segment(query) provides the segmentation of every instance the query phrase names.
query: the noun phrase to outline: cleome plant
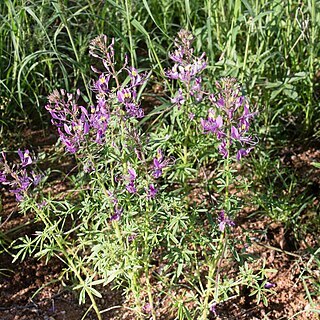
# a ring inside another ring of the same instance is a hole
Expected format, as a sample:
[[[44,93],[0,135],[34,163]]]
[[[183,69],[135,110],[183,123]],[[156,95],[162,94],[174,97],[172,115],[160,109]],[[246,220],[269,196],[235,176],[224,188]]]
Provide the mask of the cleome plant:
[[[48,260],[55,257],[64,262],[63,277],[79,294],[80,304],[90,299],[91,305],[83,318],[93,309],[99,320],[113,308],[127,308],[135,319],[208,319],[219,314],[219,305],[240,294],[245,286],[258,302],[267,303],[267,295],[273,287],[268,281],[268,271],[263,266],[256,272],[249,266],[252,259],[245,251],[245,244],[237,226],[237,218],[249,186],[240,176],[236,164],[243,162],[259,140],[249,128],[257,112],[251,108],[236,78],[223,78],[215,82],[205,77],[207,62],[205,52],[196,57],[193,47],[194,35],[182,29],[175,40],[175,50],[168,55],[174,65],[165,71],[164,77],[170,87],[167,91],[173,93],[160,117],[151,111],[146,120],[142,96],[152,73],[140,70],[128,62],[132,59],[126,56],[121,67],[116,62],[114,45],[115,41],[102,34],[90,42],[90,55],[98,60],[97,66],[91,68],[98,77],[90,84],[94,103],[86,104],[78,89],[74,95],[63,90],[55,90],[49,96],[46,108],[67,152],[76,159],[77,171],[71,179],[72,189],[61,200],[37,186],[46,184],[45,173],[39,174],[30,169],[36,162],[28,150],[18,152],[20,163],[10,165],[3,152],[1,161],[0,182],[13,192],[23,212],[34,211],[40,229],[31,237],[21,237],[15,244],[15,260],[31,255]],[[98,302],[107,287],[124,292],[125,302],[102,310]],[[236,272],[229,274],[231,263]]]

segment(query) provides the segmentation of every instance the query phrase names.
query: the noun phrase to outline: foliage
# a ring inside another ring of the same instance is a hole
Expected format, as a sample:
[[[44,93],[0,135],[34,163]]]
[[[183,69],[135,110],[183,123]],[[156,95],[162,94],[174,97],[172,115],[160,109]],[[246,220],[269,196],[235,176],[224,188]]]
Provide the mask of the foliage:
[[[316,39],[320,26],[320,10],[318,1],[310,0],[302,4],[297,1],[186,1],[82,0],[78,1],[46,0],[21,1],[5,0],[0,6],[3,23],[0,28],[0,121],[7,131],[21,119],[48,124],[49,115],[67,152],[77,160],[77,173],[70,177],[72,189],[63,200],[57,200],[56,195],[41,192],[49,172],[38,174],[36,169],[29,169],[37,162],[28,150],[18,152],[21,163],[8,161],[6,153],[2,155],[0,182],[14,193],[23,213],[34,212],[44,227],[33,236],[27,236],[14,243],[15,260],[31,255],[48,260],[56,255],[65,265],[64,275],[78,292],[80,303],[88,296],[99,319],[105,311],[99,310],[95,299],[101,297],[101,285],[111,284],[134,298],[131,306],[139,319],[147,316],[157,319],[158,296],[170,302],[177,319],[206,319],[217,312],[218,306],[245,287],[257,301],[266,304],[273,285],[267,279],[272,271],[261,265],[258,272],[251,268],[252,257],[237,248],[246,246],[233,231],[243,204],[252,202],[257,208],[256,213],[280,222],[300,241],[308,229],[317,233],[319,222],[316,217],[317,199],[308,178],[302,179],[279,159],[284,148],[307,138],[310,144],[319,130],[319,90],[320,46]],[[305,290],[309,300],[320,291],[310,265],[319,263],[318,251],[314,250],[302,274],[304,283],[313,283]],[[237,276],[228,275],[222,268],[223,263],[230,264],[235,257]],[[0,243],[7,250],[9,242],[5,234],[0,233]],[[45,108],[45,96],[51,92]],[[303,221],[307,215],[312,215],[308,222]],[[172,294],[172,288],[183,296]],[[95,66],[88,72],[93,60]]]

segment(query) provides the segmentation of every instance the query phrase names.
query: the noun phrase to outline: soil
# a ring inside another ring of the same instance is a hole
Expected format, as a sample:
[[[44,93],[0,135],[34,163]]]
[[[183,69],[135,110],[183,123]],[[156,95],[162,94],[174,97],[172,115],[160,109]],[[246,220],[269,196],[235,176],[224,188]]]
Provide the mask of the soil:
[[[316,237],[310,233],[306,232],[303,242],[297,242],[287,229],[281,223],[273,222],[270,218],[253,215],[252,209],[243,212],[237,220],[234,236],[242,236],[242,230],[251,230],[247,235],[251,240],[251,245],[246,248],[246,253],[261,257],[250,266],[258,271],[264,260],[267,268],[275,270],[268,275],[268,281],[274,285],[268,296],[268,305],[258,304],[248,288],[242,288],[239,293],[229,300],[216,306],[216,315],[211,312],[210,319],[226,320],[283,319],[319,319],[320,299],[314,292],[319,292],[319,267],[312,258],[311,252],[315,252],[318,245]],[[18,260],[12,263],[12,257],[7,253],[1,253],[0,258],[0,320],[66,320],[97,319],[92,311],[87,312],[91,304],[79,305],[76,293],[66,285],[61,284],[60,274],[63,269],[63,263],[55,257],[46,263],[45,259],[27,258],[22,262]],[[24,233],[30,235],[36,231],[35,224],[31,228],[25,225],[33,218],[32,214],[24,216],[18,213],[18,209],[13,197],[2,189],[2,203],[0,231],[4,233],[13,240]],[[102,290],[103,298],[99,300],[99,309],[108,311],[102,314],[103,319],[116,320],[135,319],[134,315],[124,305],[129,302],[120,292],[105,286]],[[292,156],[290,165],[302,168],[308,172],[307,166],[311,167],[310,162],[320,162],[320,152],[313,150],[308,150]],[[46,135],[33,132],[29,134],[32,144],[50,153],[54,139],[51,134],[40,143],[38,138]],[[160,319],[174,319],[175,315],[170,314],[170,302],[165,299],[157,302],[157,313]],[[61,177],[54,177],[57,188],[57,193],[67,189],[67,182]],[[70,160],[63,161],[65,174],[74,170],[74,163]],[[226,273],[236,273],[238,269],[226,266]],[[181,292],[182,296],[188,292]],[[312,312],[316,308],[318,313]],[[316,179],[314,183],[320,183]]]

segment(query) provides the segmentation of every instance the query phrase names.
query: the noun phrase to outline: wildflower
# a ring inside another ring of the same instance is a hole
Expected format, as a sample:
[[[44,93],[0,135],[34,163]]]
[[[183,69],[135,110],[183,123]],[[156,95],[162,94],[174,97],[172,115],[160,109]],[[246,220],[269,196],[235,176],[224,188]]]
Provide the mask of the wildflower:
[[[207,120],[201,119],[201,124],[205,133],[212,132],[220,142],[218,149],[221,155],[226,158],[232,148],[235,152],[237,161],[240,161],[242,157],[247,156],[257,142],[255,138],[248,134],[251,119],[257,114],[254,112],[250,112],[248,102],[241,93],[240,88],[235,79],[231,78],[225,78],[215,84],[219,90],[217,95],[210,94],[209,99],[215,108],[215,110],[209,108]],[[216,111],[220,115],[216,116]]]
[[[144,112],[142,108],[140,108],[140,106],[133,103],[126,103],[125,106],[127,114],[131,117],[138,118],[143,118],[144,116]]]
[[[32,185],[37,186],[40,182],[43,176],[35,174],[32,170],[29,174],[26,167],[32,163],[32,159],[28,150],[22,151],[18,149],[18,154],[20,158],[21,163],[10,167],[7,163],[5,153],[2,153],[2,157],[4,161],[2,164],[4,166],[4,170],[0,172],[0,182],[5,185],[9,185],[9,191],[15,195],[16,201],[21,202],[26,195],[28,190]]]
[[[126,186],[127,191],[130,193],[135,194],[137,191],[137,189],[136,189],[134,181],[130,181]]]
[[[24,167],[31,164],[32,162],[32,161],[29,150],[25,150],[23,153],[19,148],[18,153],[18,154],[21,160],[21,164],[23,168]]]
[[[210,311],[211,312],[212,312],[216,317],[217,313],[216,309],[217,303],[213,302],[215,303],[212,303],[209,309]]]
[[[267,282],[266,282],[264,286],[265,289],[270,289],[276,286],[276,284],[275,283]]]
[[[121,217],[123,210],[122,206],[121,208],[118,208],[117,204],[114,209],[114,214],[111,216],[110,221],[119,221]]]
[[[4,171],[0,171],[0,183],[4,183],[8,180],[6,178],[6,173],[5,175]]]
[[[128,171],[129,175],[129,179],[130,181],[134,181],[137,177],[136,171],[132,168],[129,168]]]
[[[220,115],[215,118],[214,112],[213,110],[209,110],[209,113],[208,120],[205,120],[201,119],[201,124],[205,133],[211,132],[212,133],[216,133],[222,128],[223,124],[223,119]]]
[[[184,30],[180,30],[176,39],[175,40],[175,45],[176,49],[173,53],[169,53],[169,58],[175,62],[171,70],[166,71],[166,76],[170,79],[175,80],[179,80],[186,90],[188,95],[195,98],[197,102],[201,101],[203,94],[201,86],[202,79],[201,78],[200,73],[206,68],[207,64],[205,57],[205,53],[202,53],[200,57],[195,57],[193,54],[193,50],[192,45],[194,38],[192,34],[188,31]],[[172,100],[171,98],[171,102],[176,104],[180,107],[184,103],[186,99],[183,92],[181,87]]]
[[[167,165],[167,161],[164,161],[164,158],[161,149],[158,149],[156,158],[153,159],[153,168],[154,170],[153,175],[156,179],[160,177],[162,174],[162,169],[166,167]]]
[[[143,307],[142,309],[144,313],[151,313],[152,309],[151,304],[150,303],[146,303]]]
[[[129,168],[128,170],[129,176],[126,178],[130,181],[129,182],[126,186],[126,188],[128,192],[133,194],[137,192],[137,190],[135,186],[135,181],[137,177],[136,171],[132,168]]]
[[[248,155],[253,148],[249,148],[247,149],[241,149],[237,151],[237,153],[236,157],[237,161],[240,161],[242,157],[244,157]]]
[[[147,198],[148,200],[153,199],[154,199],[157,193],[158,193],[158,189],[155,188],[154,184],[150,184],[148,190],[146,190],[147,192]]]
[[[140,75],[136,69],[134,67],[130,67],[128,70],[128,71],[130,78],[131,82],[131,86],[134,87],[142,85],[145,81],[145,75]]]
[[[179,107],[185,103],[185,99],[183,95],[183,94],[181,87],[175,95],[174,98],[171,99],[171,101],[173,104],[177,104]]]
[[[223,158],[227,158],[229,153],[228,151],[227,144],[226,140],[224,140],[219,144],[218,148],[219,152],[223,157]]]
[[[226,225],[227,226],[231,227],[235,226],[235,224],[233,220],[232,220],[227,216],[226,215],[224,210],[223,210],[221,211],[220,211],[218,219],[219,225],[219,229],[222,233],[224,230]]]
[[[90,126],[95,133],[95,142],[99,144],[102,144],[107,130],[110,119],[110,112],[107,107],[106,105],[106,101],[103,99],[99,99],[96,108],[92,107],[91,108],[91,114],[89,120]]]
[[[73,153],[77,152],[89,131],[90,127],[88,115],[88,111],[84,107],[77,104],[77,101],[80,95],[78,90],[76,96],[72,94],[67,93],[63,90],[55,90],[48,98],[48,103],[45,107],[49,112],[52,118],[51,123],[57,126],[60,139],[65,146],[68,152]]]
[[[107,74],[104,73],[100,75],[98,80],[96,81],[94,85],[93,90],[94,91],[103,95],[110,93],[109,87],[109,83],[111,75]]]

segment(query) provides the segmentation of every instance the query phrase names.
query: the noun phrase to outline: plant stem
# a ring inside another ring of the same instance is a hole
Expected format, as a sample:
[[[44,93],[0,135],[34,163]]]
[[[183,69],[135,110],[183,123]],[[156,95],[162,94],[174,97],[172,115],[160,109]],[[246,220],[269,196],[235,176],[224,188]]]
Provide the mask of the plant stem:
[[[92,306],[96,313],[98,320],[102,320],[102,318],[94,297],[90,290],[87,289],[87,285],[83,279],[80,273],[77,269],[74,263],[74,262],[68,253],[68,251],[65,247],[61,240],[61,237],[57,235],[60,234],[60,230],[57,229],[56,225],[52,225],[46,215],[40,210],[35,206],[32,207],[39,216],[47,228],[52,230],[52,226],[54,229],[52,233],[51,234],[54,239],[56,242],[61,252],[66,259],[69,266],[76,276],[88,295],[91,301]],[[81,267],[84,273],[87,273],[84,267],[82,265]]]

